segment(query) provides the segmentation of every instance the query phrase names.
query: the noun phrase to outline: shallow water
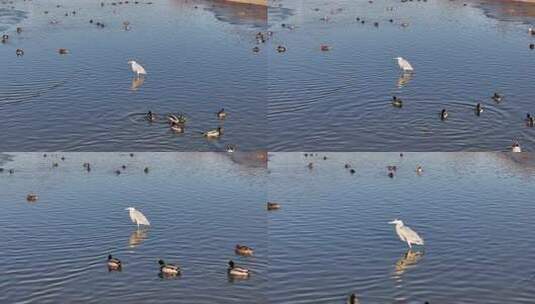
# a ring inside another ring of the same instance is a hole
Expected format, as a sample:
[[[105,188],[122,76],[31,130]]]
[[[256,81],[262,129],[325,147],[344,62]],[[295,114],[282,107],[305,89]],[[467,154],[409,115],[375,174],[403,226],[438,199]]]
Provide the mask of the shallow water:
[[[270,27],[275,33],[271,43],[272,51],[268,54],[269,100],[268,119],[275,136],[270,137],[269,149],[279,151],[300,151],[309,150],[332,151],[507,151],[513,139],[518,139],[527,150],[535,149],[535,129],[527,127],[524,121],[526,113],[535,111],[532,100],[535,96],[531,76],[535,71],[534,52],[527,47],[535,41],[526,31],[535,17],[535,5],[508,2],[418,1],[352,1],[348,0],[332,1],[315,0],[307,1],[280,0],[272,2],[274,7],[270,12]],[[403,76],[392,58],[398,56],[408,59],[416,70],[411,76]],[[395,95],[404,100],[403,108],[393,108],[391,98]],[[499,105],[490,98],[496,91],[506,96]],[[484,111],[480,117],[475,116],[474,109],[476,102],[482,102]],[[438,114],[445,107],[450,113],[448,121],[441,121]],[[287,52],[280,54],[274,51],[277,45],[287,46]],[[320,51],[320,44],[329,44],[332,49],[327,52]],[[281,27],[283,23],[295,26],[293,30]],[[365,19],[365,25],[358,22],[355,17]],[[319,21],[326,15],[329,21]]]
[[[305,158],[302,153],[275,153],[270,156],[269,199],[281,203],[282,209],[269,213],[269,265],[270,285],[268,296],[271,303],[342,303],[350,293],[355,292],[361,303],[502,303],[533,303],[535,272],[532,266],[535,255],[533,248],[533,220],[535,212],[532,201],[535,191],[532,185],[535,179],[535,154],[455,153],[406,153],[402,159],[397,153],[321,153],[317,156]],[[399,241],[392,226],[386,222],[398,217],[423,237],[426,245],[408,253],[406,244]],[[387,176],[387,165],[397,165],[397,171],[393,180]],[[353,176],[343,166],[348,162],[357,172]],[[422,165],[424,172],[420,177],[415,171],[416,165]],[[306,167],[309,162],[315,163],[312,171]]]
[[[0,155],[0,166],[6,169],[0,176],[2,187],[0,194],[0,240],[2,256],[0,260],[0,303],[115,303],[119,302],[138,303],[266,303],[264,293],[266,287],[267,247],[265,201],[265,162],[259,161],[257,155],[204,153],[136,153],[132,158],[128,154],[112,153],[69,153],[44,157],[37,153],[29,154]],[[254,271],[248,280],[230,281],[225,268],[230,258]],[[137,231],[124,208],[133,206],[142,211],[152,223],[150,229]],[[179,278],[160,278],[157,262],[159,258],[181,265],[183,273]],[[109,252],[120,258],[124,264],[122,272],[108,272],[105,261]],[[238,257],[233,250],[236,243],[243,243],[256,249],[254,257]],[[40,196],[36,203],[26,202],[26,196],[31,190]],[[90,161],[92,170],[87,173],[81,165]],[[124,164],[127,168],[118,176],[113,172]],[[14,167],[15,173],[10,175],[5,171]],[[147,175],[142,171],[147,165],[150,170]],[[52,168],[53,162],[59,162],[59,167]],[[63,155],[67,158],[63,161],[59,158]]]
[[[266,52],[253,53],[251,49],[256,45],[254,34],[266,27],[266,10],[217,2],[172,0],[134,3],[100,6],[100,2],[77,1],[27,1],[17,0],[12,4],[0,4],[0,32],[10,34],[9,42],[0,46],[0,64],[6,72],[0,74],[0,146],[3,151],[125,151],[130,150],[147,151],[219,151],[229,144],[237,145],[241,150],[258,150],[265,147],[265,138],[257,136],[266,128]],[[149,109],[163,117],[168,113],[183,112],[189,119],[185,134],[174,134],[163,122],[150,124],[142,118]],[[133,59],[141,63],[149,73],[143,82],[135,80],[127,62]],[[205,140],[200,133],[215,128],[224,125],[224,136],[218,140]],[[215,113],[223,107],[230,115],[224,123],[219,122]],[[69,48],[70,54],[61,56],[57,53],[59,48]],[[14,55],[17,48],[24,48],[25,54],[22,58]],[[123,21],[130,22],[130,31],[123,30]],[[97,28],[96,22],[104,22],[105,28]],[[23,32],[18,35],[15,31],[16,27],[22,27]],[[7,18],[4,14],[20,17]]]

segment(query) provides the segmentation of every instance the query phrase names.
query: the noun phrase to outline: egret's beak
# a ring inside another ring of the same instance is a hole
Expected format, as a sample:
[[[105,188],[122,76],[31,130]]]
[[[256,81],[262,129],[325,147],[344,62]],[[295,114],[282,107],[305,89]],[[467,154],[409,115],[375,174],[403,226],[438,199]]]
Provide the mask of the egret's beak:
[[[387,222],[390,224],[395,224],[395,221],[389,221],[391,222]]]

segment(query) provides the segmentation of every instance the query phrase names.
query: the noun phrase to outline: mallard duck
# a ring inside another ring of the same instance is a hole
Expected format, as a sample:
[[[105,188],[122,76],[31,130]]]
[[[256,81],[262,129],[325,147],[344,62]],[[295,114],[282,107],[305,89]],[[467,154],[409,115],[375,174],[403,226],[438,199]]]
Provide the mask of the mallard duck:
[[[176,265],[171,264],[167,264],[162,260],[160,259],[158,262],[160,266],[160,272],[164,274],[171,275],[176,275],[180,273],[180,267]]]
[[[359,304],[359,302],[355,294],[356,293],[352,293],[348,298],[347,300],[347,304]]]
[[[349,170],[350,174],[355,174],[356,173],[355,169],[351,169]]]
[[[483,111],[483,107],[482,109],[481,103],[477,103],[475,109],[476,115],[478,115],[479,116]]]
[[[495,92],[492,97],[493,100],[497,102],[501,102],[503,99],[503,95],[499,94],[500,93]]]
[[[16,30],[17,33],[21,33],[22,32],[22,28],[21,27],[17,27]]]
[[[331,49],[329,45],[322,44],[321,46],[320,44],[320,50],[325,52],[326,51],[330,51]]]
[[[247,246],[243,245],[237,244],[235,248],[235,253],[239,255],[249,256],[253,255],[254,252],[253,249]]]
[[[24,50],[19,48],[19,49],[16,50],[16,53],[17,57],[20,57],[24,55]]]
[[[280,45],[277,47],[277,51],[280,53],[286,52],[287,49],[285,49],[287,48],[281,45]]]
[[[26,198],[28,202],[34,202],[38,200],[38,196],[36,194],[32,193],[31,193],[29,194],[28,194]]]
[[[270,211],[277,210],[281,208],[281,207],[279,203],[272,202],[268,202],[267,205],[267,210]]]
[[[122,268],[122,264],[120,260],[116,258],[114,258],[110,253],[108,256],[107,265],[109,269],[120,269]]]
[[[61,54],[68,54],[69,52],[69,50],[65,48],[60,48],[59,50],[58,48],[58,53]]]
[[[448,113],[446,110],[447,109],[442,109],[441,114],[440,112],[440,116],[441,120],[445,120],[447,119],[449,114]]]
[[[156,116],[153,112],[149,110],[145,116],[146,119],[150,122],[154,122],[156,120]]]
[[[218,129],[208,131],[202,134],[206,137],[211,138],[215,138],[219,137],[223,134],[222,129],[221,127],[216,128]]]
[[[403,101],[399,98],[397,96],[393,96],[392,101],[392,105],[395,107],[401,108],[403,105]]]
[[[260,49],[258,46],[254,46],[256,47],[253,47],[252,51],[256,53],[257,53],[261,50]]]
[[[144,168],[144,173],[149,173],[149,168],[147,167]]]
[[[250,272],[247,268],[242,267],[235,265],[235,264],[231,259],[228,263],[229,266],[227,270],[229,275],[237,277],[245,277],[249,276]]]
[[[220,110],[216,113],[217,117],[221,120],[225,119],[227,117],[227,113],[225,111],[223,107],[221,110]]]

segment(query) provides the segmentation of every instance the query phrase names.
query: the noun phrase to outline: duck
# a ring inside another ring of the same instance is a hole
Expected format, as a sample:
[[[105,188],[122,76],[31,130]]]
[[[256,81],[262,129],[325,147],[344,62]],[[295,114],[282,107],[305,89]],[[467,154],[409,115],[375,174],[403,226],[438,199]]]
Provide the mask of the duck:
[[[221,136],[223,134],[222,130],[223,131],[221,127],[216,128],[218,129],[208,131],[204,133],[203,134],[204,137],[212,138],[216,138]]]
[[[287,49],[285,49],[287,48],[281,45],[280,45],[277,47],[277,51],[280,53],[286,52]]]
[[[224,108],[223,108],[216,113],[217,117],[221,120],[223,120],[227,117],[227,113],[226,113]]]
[[[184,126],[180,124],[174,123],[172,123],[170,128],[172,128],[170,129],[177,133],[183,133],[184,131]]]
[[[158,262],[160,266],[160,272],[163,274],[172,275],[176,275],[180,273],[180,267],[176,265],[172,264],[167,264],[162,260],[160,259]]]
[[[150,122],[154,122],[156,120],[156,116],[153,112],[149,110],[145,116],[146,119]]]
[[[511,147],[513,153],[514,152],[522,152],[522,150],[519,143],[516,141],[514,141]]]
[[[253,249],[247,246],[243,245],[237,244],[235,248],[235,253],[239,255],[248,256],[249,256],[253,255],[254,251]]]
[[[531,27],[529,28],[528,29],[528,33],[532,35],[535,35],[535,29]]]
[[[497,102],[501,102],[503,99],[503,95],[499,94],[500,93],[495,92],[492,97],[493,100]]]
[[[280,204],[279,203],[271,202],[267,202],[267,210],[270,211],[277,210],[281,208]]]
[[[388,175],[388,177],[393,178],[394,178],[394,173],[393,172],[389,172]]]
[[[447,109],[442,109],[441,113],[440,114],[441,120],[445,120],[447,119],[449,114],[448,113],[446,110]]]
[[[535,123],[535,120],[533,116],[530,116],[527,121],[528,126],[530,127],[534,127]]]
[[[236,147],[234,145],[230,145],[230,144],[226,146],[226,150],[228,153],[232,153],[235,152]]]
[[[320,50],[326,52],[326,51],[330,51],[331,49],[332,48],[328,45],[323,44],[321,45],[320,46]]]
[[[416,173],[419,175],[423,173],[423,169],[422,166],[418,165],[416,169]]]
[[[17,57],[20,57],[24,55],[24,50],[19,48],[19,49],[16,50],[16,53]]]
[[[392,101],[392,105],[395,107],[401,108],[403,105],[403,101],[399,98],[397,96],[393,96]]]
[[[145,174],[149,173],[149,168],[147,167],[144,168],[144,173],[147,173]]]
[[[122,267],[122,263],[119,259],[115,258],[110,254],[108,256],[107,264],[108,268],[114,270],[123,268]]]
[[[355,294],[356,293],[352,293],[348,298],[347,300],[347,304],[359,304],[359,302]]]
[[[32,193],[31,193],[29,194],[28,194],[26,198],[28,202],[34,202],[38,200],[38,196],[36,194]]]
[[[250,271],[246,268],[235,265],[235,264],[231,259],[228,263],[229,266],[227,270],[229,275],[231,276],[240,277],[247,277],[250,275]]]
[[[352,168],[349,170],[350,174],[355,174],[356,173],[355,169]]]
[[[261,50],[260,49],[258,46],[254,46],[256,47],[253,47],[252,51],[253,49],[253,52],[257,53]]]
[[[64,55],[64,54],[68,54],[69,52],[69,50],[65,48],[60,48],[59,50],[58,48],[58,53]]]
[[[475,109],[476,115],[479,116],[483,111],[483,107],[482,109],[481,103],[477,103]]]

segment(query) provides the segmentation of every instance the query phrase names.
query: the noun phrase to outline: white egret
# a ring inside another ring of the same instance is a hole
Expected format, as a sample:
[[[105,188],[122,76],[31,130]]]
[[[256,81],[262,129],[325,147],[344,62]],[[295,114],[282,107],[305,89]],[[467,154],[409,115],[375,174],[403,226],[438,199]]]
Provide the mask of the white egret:
[[[150,226],[150,223],[146,217],[139,211],[132,207],[127,207],[129,208],[124,209],[129,211],[129,215],[132,222],[136,224],[138,227],[138,229],[140,225]]]
[[[405,72],[411,72],[414,70],[411,64],[405,59],[401,57],[395,57],[394,60],[395,58],[398,62],[399,68],[403,70]]]
[[[128,65],[129,63],[133,72],[136,73],[137,76],[142,75],[146,75],[147,73],[145,69],[138,63],[137,62],[132,60],[133,61],[128,61]]]
[[[424,245],[424,240],[414,231],[410,228],[404,225],[403,221],[399,220],[400,219],[396,219],[388,223],[390,224],[394,224],[396,225],[395,230],[396,228],[396,232],[399,237],[401,241],[406,242],[410,248],[412,248],[412,244],[419,245]]]

